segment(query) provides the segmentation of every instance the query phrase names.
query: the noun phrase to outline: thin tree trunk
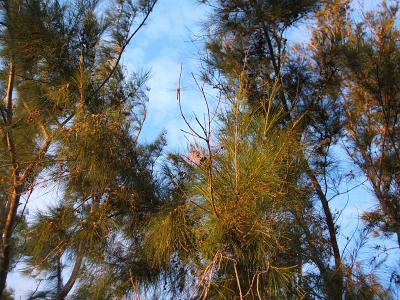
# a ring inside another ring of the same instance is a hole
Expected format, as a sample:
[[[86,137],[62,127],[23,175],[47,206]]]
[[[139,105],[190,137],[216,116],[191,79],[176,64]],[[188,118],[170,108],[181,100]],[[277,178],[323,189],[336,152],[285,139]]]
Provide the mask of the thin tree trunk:
[[[57,259],[57,293],[60,293],[63,287],[62,276],[62,266],[61,257],[60,255]]]
[[[70,277],[67,282],[54,298],[54,300],[64,300],[73,287],[77,279],[81,269],[82,261],[83,263],[83,258],[82,256],[78,254],[76,258],[74,266],[72,271]]]
[[[8,152],[11,165],[10,170],[10,181],[12,185],[5,214],[6,214],[6,219],[1,233],[2,247],[2,255],[0,265],[0,296],[2,295],[5,289],[7,277],[9,271],[11,255],[11,239],[13,231],[15,219],[22,191],[23,191],[23,186],[19,179],[21,171],[17,160],[14,139],[12,130],[13,114],[13,105],[12,96],[14,88],[15,68],[12,59],[10,59],[9,72],[6,96],[7,122],[7,128],[5,131],[5,135],[7,147],[7,152]]]
[[[341,256],[337,240],[335,226],[333,218],[326,195],[325,195],[319,182],[305,157],[303,157],[305,163],[306,173],[310,179],[320,201],[322,205],[325,217],[325,221],[328,228],[329,235],[335,263],[335,268],[336,272],[334,280],[336,287],[331,291],[334,291],[335,295],[330,295],[331,299],[341,299],[343,290],[343,277]],[[261,22],[265,37],[270,54],[271,59],[276,78],[278,79],[279,84],[282,84],[280,72],[281,70],[277,62],[277,58],[281,54],[275,55],[268,29],[264,22],[261,18]],[[293,121],[283,90],[281,88],[279,94],[285,113],[285,117],[288,122]],[[325,283],[328,290],[328,285],[331,285],[330,281]]]
[[[325,215],[325,221],[328,228],[329,235],[335,263],[335,274],[331,279],[334,284],[328,283],[327,281],[326,285],[329,295],[330,299],[338,300],[342,299],[343,287],[343,276],[341,256],[336,236],[336,232],[335,225],[328,201],[323,191],[321,186],[316,177],[314,173],[309,166],[306,160],[306,171],[307,175],[310,179],[320,201]]]

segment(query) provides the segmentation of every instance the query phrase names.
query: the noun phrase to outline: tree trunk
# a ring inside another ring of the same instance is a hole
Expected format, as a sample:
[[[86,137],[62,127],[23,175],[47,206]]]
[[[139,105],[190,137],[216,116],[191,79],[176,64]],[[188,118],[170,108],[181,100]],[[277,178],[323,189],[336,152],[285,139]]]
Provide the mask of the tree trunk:
[[[72,271],[70,277],[67,282],[54,298],[54,300],[64,300],[74,285],[76,280],[77,280],[81,267],[83,261],[83,257],[82,256],[78,254]]]
[[[335,272],[331,278],[331,282],[327,282],[326,285],[330,299],[338,300],[342,299],[343,288],[343,276],[341,256],[336,236],[336,232],[335,225],[328,201],[314,173],[309,166],[307,161],[306,164],[306,172],[311,181],[319,199],[320,199],[325,216],[325,221],[328,228],[329,235],[335,263]]]
[[[343,277],[341,256],[336,236],[335,226],[332,214],[330,209],[328,200],[323,192],[320,184],[313,171],[310,167],[307,160],[304,156],[303,158],[305,165],[305,170],[307,175],[311,181],[313,186],[322,205],[325,217],[325,221],[328,228],[329,235],[335,263],[335,272],[334,277],[329,282],[325,282],[326,288],[333,291],[334,295],[329,295],[330,299],[338,300],[342,298],[343,288]],[[275,55],[268,28],[261,17],[260,20],[270,54],[272,63],[276,78],[278,79],[279,84],[282,84],[281,77],[281,66],[277,63],[281,61],[279,57],[281,54],[279,53]],[[279,92],[279,97],[285,112],[285,117],[288,122],[294,121],[290,113],[284,92],[282,87]],[[335,288],[330,288],[333,282],[335,282]]]
[[[1,249],[2,255],[0,265],[0,296],[2,295],[5,289],[7,277],[9,271],[11,255],[11,241],[15,219],[20,200],[21,194],[23,190],[23,185],[20,181],[20,176],[21,170],[17,159],[12,127],[13,117],[13,103],[12,99],[14,87],[15,69],[12,58],[10,59],[9,66],[9,72],[6,96],[6,104],[7,126],[5,133],[6,144],[11,166],[10,169],[10,174],[11,190],[5,212],[6,218],[1,234],[2,245]]]

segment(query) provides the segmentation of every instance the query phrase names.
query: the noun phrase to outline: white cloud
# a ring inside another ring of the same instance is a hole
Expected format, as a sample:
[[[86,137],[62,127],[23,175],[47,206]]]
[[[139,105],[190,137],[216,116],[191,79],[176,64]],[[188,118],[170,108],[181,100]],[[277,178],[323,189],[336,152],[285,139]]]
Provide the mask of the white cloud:
[[[189,41],[193,32],[198,33],[207,11],[206,7],[200,5],[194,0],[178,0],[174,1],[159,1],[156,6],[147,24],[132,42],[124,56],[124,61],[130,71],[142,69],[151,70],[152,75],[148,83],[150,90],[149,96],[148,115],[141,138],[143,142],[151,142],[162,130],[166,129],[168,133],[168,139],[169,149],[177,150],[185,147],[186,141],[181,130],[186,127],[180,115],[179,108],[176,97],[176,91],[178,85],[181,63],[184,69],[181,85],[181,94],[185,113],[190,115],[193,111],[200,115],[205,111],[204,103],[199,104],[201,100],[201,95],[195,91],[195,84],[190,78],[192,73],[198,73],[198,61],[196,61],[197,51],[195,45]]]

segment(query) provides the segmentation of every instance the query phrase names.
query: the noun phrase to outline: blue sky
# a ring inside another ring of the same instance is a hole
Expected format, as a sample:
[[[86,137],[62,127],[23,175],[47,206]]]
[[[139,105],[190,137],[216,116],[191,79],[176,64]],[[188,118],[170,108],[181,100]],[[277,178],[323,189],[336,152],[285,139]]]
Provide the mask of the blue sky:
[[[207,14],[206,7],[193,0],[177,0],[171,1],[161,0],[157,5],[147,25],[138,35],[127,50],[124,56],[124,62],[130,70],[138,70],[142,69],[151,71],[151,77],[148,83],[150,90],[149,96],[148,115],[141,138],[145,141],[149,142],[153,139],[164,129],[168,132],[169,149],[182,149],[186,144],[180,129],[185,128],[180,116],[176,95],[176,90],[178,85],[181,63],[183,68],[181,87],[182,87],[182,104],[187,112],[203,113],[203,109],[200,98],[191,76],[191,72],[196,72],[200,63],[198,53],[201,49],[201,43],[192,41],[194,36],[200,33],[201,26]]]
[[[178,104],[176,98],[176,93],[181,63],[183,67],[182,88],[182,104],[188,114],[195,113],[201,116],[205,109],[201,96],[198,92],[191,77],[191,72],[196,73],[199,68],[199,51],[201,51],[201,42],[192,43],[193,36],[200,33],[202,23],[206,18],[208,11],[205,6],[201,5],[195,0],[159,0],[147,24],[134,39],[123,57],[123,63],[127,66],[129,71],[150,70],[152,75],[148,83],[150,90],[149,95],[148,116],[141,137],[141,142],[151,142],[165,129],[168,133],[168,150],[174,150],[185,151],[187,142],[181,129],[185,129],[185,125],[180,117]],[[373,197],[364,187],[352,192],[351,197],[358,200],[347,205],[345,214],[341,216],[341,222],[349,233],[353,229],[362,210],[375,204]],[[60,197],[60,192],[51,187],[36,190],[30,201],[30,211],[43,207]],[[27,292],[33,288],[32,282],[23,278],[15,272],[10,275],[8,283],[16,292],[17,299],[24,299]],[[307,37],[303,28],[292,32],[293,38],[300,41]],[[342,197],[336,201],[334,206],[339,210],[346,205],[347,198]],[[369,0],[365,2],[367,8],[376,5],[377,0]]]

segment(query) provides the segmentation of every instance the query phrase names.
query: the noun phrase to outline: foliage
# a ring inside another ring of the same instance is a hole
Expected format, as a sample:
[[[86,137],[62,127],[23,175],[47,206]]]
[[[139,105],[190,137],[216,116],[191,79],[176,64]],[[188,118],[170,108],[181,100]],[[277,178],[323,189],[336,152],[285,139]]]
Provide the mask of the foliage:
[[[204,299],[208,297],[220,299],[231,298],[238,294],[272,298],[301,294],[295,283],[299,265],[298,238],[294,215],[296,210],[302,210],[303,194],[296,184],[299,175],[298,162],[295,154],[298,148],[294,139],[295,131],[275,128],[276,117],[272,114],[265,118],[254,115],[247,107],[236,100],[232,100],[232,106],[219,116],[218,129],[213,140],[211,152],[198,144],[193,145],[188,155],[182,157],[171,155],[171,164],[166,166],[167,182],[173,195],[167,208],[151,222],[146,241],[154,264],[164,266],[178,259],[180,267],[196,272],[191,274],[197,288],[191,288],[191,292]],[[205,156],[199,160],[193,159],[193,152]],[[159,241],[160,234],[165,238]]]
[[[376,236],[390,240],[393,233],[400,242],[399,187],[399,56],[398,3],[383,1],[379,10],[356,15],[349,0],[222,0],[199,0],[213,8],[203,33],[206,39],[201,76],[204,86],[194,77],[195,83],[205,101],[206,114],[190,122],[182,109],[179,87],[177,94],[182,119],[187,125],[186,133],[193,138],[186,153],[171,153],[164,157],[165,133],[148,145],[138,142],[146,117],[148,72],[139,72],[129,75],[121,62],[122,53],[148,19],[157,0],[119,0],[103,2],[92,0],[61,1],[53,0],[9,0],[0,2],[0,153],[0,296],[6,299],[13,298],[5,286],[8,273],[16,266],[24,264],[24,274],[39,283],[28,299],[134,299],[142,297],[187,299],[390,299],[396,296],[379,273],[390,249],[376,246],[369,262],[360,258],[360,251],[372,245]],[[336,211],[338,196],[347,195],[367,182],[377,200],[377,206],[362,213],[363,226],[357,227],[352,236],[345,236],[339,222],[343,211]],[[30,195],[45,185],[61,191],[47,208],[28,215],[26,209]],[[296,27],[309,25],[310,39],[301,45],[290,39]],[[218,103],[211,103],[204,88],[207,84],[219,94]],[[390,280],[395,282],[399,276],[394,265]]]
[[[141,17],[143,21],[136,30],[140,29],[149,15],[156,1],[115,1],[116,9],[108,8],[103,19],[97,16],[97,1],[78,1],[62,4],[57,1],[16,1],[6,1],[3,8],[4,16],[3,56],[4,70],[9,72],[9,78],[3,78],[3,86],[7,86],[7,101],[2,104],[2,132],[6,138],[0,147],[9,157],[2,166],[2,190],[5,198],[1,203],[1,212],[8,216],[6,221],[1,227],[3,233],[1,283],[5,283],[10,261],[15,255],[16,248],[10,251],[10,240],[14,235],[14,225],[23,214],[25,210],[18,210],[22,195],[36,187],[39,178],[52,179],[52,185],[60,187],[63,195],[58,204],[54,202],[47,212],[39,212],[29,226],[19,226],[19,255],[23,256],[28,272],[40,280],[49,281],[48,290],[38,290],[30,297],[52,297],[56,299],[64,299],[78,280],[81,286],[85,287],[85,275],[88,279],[95,270],[112,266],[117,256],[115,244],[121,243],[128,248],[124,254],[137,256],[142,250],[136,245],[140,244],[141,226],[149,212],[158,206],[157,182],[153,175],[154,160],[160,155],[165,142],[163,135],[151,145],[139,145],[137,141],[146,115],[147,90],[146,85],[147,74],[138,74],[128,77],[120,61],[123,50],[136,33],[131,33],[132,22]],[[132,261],[129,267],[138,277],[141,270]],[[63,278],[63,269],[72,270],[69,279]],[[151,278],[153,273],[145,271],[143,277]],[[135,288],[123,282],[123,287],[127,290]],[[116,293],[124,293],[120,288]],[[115,272],[120,270],[115,266]]]

